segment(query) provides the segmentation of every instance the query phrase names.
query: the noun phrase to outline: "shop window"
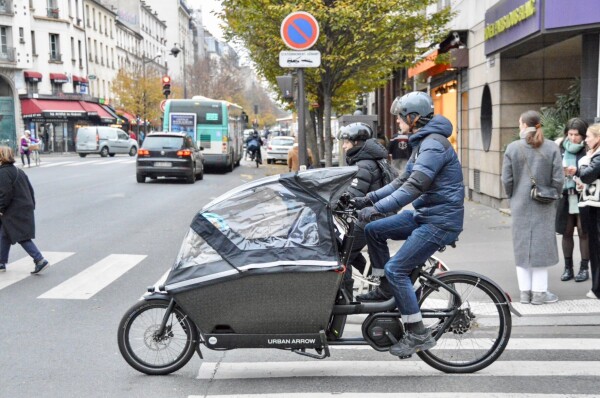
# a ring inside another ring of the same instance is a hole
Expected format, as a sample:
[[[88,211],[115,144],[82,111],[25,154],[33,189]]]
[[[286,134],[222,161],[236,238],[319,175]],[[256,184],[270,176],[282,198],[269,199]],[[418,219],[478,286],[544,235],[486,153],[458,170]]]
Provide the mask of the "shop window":
[[[488,85],[486,84],[483,90],[481,105],[481,114],[480,119],[482,139],[483,147],[484,151],[489,151],[490,146],[491,142],[492,132],[492,104],[491,93]]]

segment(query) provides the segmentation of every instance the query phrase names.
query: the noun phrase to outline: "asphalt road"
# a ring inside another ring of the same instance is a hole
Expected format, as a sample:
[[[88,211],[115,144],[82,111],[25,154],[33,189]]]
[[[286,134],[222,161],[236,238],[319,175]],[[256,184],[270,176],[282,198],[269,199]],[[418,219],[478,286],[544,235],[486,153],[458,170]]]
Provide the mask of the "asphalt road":
[[[556,317],[542,317],[533,322],[520,322],[513,330],[513,343],[497,363],[475,375],[455,376],[439,373],[417,359],[399,361],[388,354],[358,348],[334,349],[331,358],[319,361],[276,350],[241,350],[215,352],[204,349],[204,362],[196,356],[181,370],[167,377],[151,377],[140,374],[128,366],[119,353],[116,340],[117,325],[125,311],[141,297],[147,286],[154,284],[171,266],[194,215],[203,205],[229,189],[268,174],[287,171],[285,165],[258,167],[246,161],[232,173],[207,173],[204,180],[191,185],[183,182],[162,180],[136,184],[134,159],[123,155],[112,158],[58,156],[44,159],[41,167],[25,169],[36,191],[37,246],[55,263],[40,276],[27,275],[33,267],[20,247],[13,245],[7,272],[0,275],[0,397],[80,397],[301,396],[307,397],[334,394],[344,397],[364,396],[401,397],[405,396],[468,397],[493,392],[502,397],[506,394],[540,394],[550,396],[597,396],[597,386],[600,379],[600,341],[595,319],[582,317],[578,322],[555,322]],[[507,255],[505,245],[498,245],[496,254],[487,249],[477,250],[475,244],[482,234],[465,234],[461,241],[462,251],[442,254],[457,264],[460,257],[468,268],[480,267],[479,257],[491,260],[485,267],[486,275],[510,285],[513,269],[493,265]],[[76,283],[68,284],[91,270],[100,270],[89,291],[78,291]],[[359,324],[348,324],[348,333],[359,333]],[[121,261],[122,269],[111,267],[111,259]],[[116,276],[104,284],[98,281],[110,274]],[[469,244],[475,260],[468,260]],[[72,296],[65,294],[73,286]]]

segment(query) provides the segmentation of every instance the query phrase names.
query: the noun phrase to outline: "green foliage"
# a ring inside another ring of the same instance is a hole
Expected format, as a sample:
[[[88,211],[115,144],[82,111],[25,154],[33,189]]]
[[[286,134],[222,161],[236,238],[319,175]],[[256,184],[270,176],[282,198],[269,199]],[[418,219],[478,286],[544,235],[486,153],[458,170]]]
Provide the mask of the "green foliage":
[[[112,83],[113,92],[117,98],[116,102],[118,106],[136,115],[139,115],[156,125],[160,125],[160,101],[165,98],[162,93],[162,83],[161,78],[158,72],[148,65],[145,72],[140,68],[134,68],[127,70],[123,68],[118,71],[117,75]]]
[[[554,107],[541,107],[541,120],[545,137],[553,140],[563,135],[564,128],[568,120],[572,118],[580,116],[580,94],[581,84],[580,79],[577,79],[569,86],[567,94],[556,94],[557,99]]]
[[[222,0],[223,12],[219,15],[226,24],[226,37],[240,42],[248,51],[260,74],[264,76],[273,87],[277,87],[275,77],[288,72],[279,66],[278,55],[281,50],[288,50],[280,36],[280,27],[283,20],[289,13],[296,11],[310,12],[317,20],[320,28],[320,38],[311,50],[321,51],[321,67],[305,69],[305,87],[308,94],[317,96],[319,104],[323,104],[323,114],[325,126],[326,162],[330,160],[329,139],[331,135],[329,117],[332,113],[332,105],[344,109],[350,107],[353,100],[359,93],[372,91],[386,83],[394,70],[411,65],[426,49],[417,43],[437,43],[446,32],[444,27],[451,17],[449,7],[438,13],[426,15],[425,10],[428,5],[435,4],[435,0]]]

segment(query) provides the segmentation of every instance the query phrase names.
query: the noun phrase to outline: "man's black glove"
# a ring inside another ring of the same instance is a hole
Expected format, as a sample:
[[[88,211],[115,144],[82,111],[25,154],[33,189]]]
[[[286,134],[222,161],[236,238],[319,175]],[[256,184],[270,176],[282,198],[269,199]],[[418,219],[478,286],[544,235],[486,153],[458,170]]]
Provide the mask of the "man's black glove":
[[[366,207],[358,212],[358,220],[362,222],[367,223],[375,220],[384,217],[384,215],[378,212],[375,208],[376,207]]]
[[[351,202],[355,208],[355,209],[359,210],[363,209],[368,206],[372,206],[374,204],[371,199],[367,196],[361,197],[357,197],[351,200]]]

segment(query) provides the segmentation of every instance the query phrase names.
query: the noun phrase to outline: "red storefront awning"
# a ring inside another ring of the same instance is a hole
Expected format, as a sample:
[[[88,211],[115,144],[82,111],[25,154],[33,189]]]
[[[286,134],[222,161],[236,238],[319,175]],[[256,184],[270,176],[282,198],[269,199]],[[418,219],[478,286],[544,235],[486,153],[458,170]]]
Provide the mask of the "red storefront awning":
[[[82,78],[76,75],[72,75],[72,81],[75,83],[80,83]]]
[[[70,118],[83,118],[87,117],[87,112],[82,107],[78,101],[43,100],[39,99],[22,99],[21,102],[22,118],[33,118],[37,117],[63,119]]]
[[[57,73],[50,73],[50,80],[55,82],[56,83],[66,83],[70,80],[68,78],[65,74]]]
[[[137,118],[131,114],[123,110],[117,110],[117,115],[124,118],[128,120],[129,124],[134,125],[138,124],[137,123]]]
[[[38,72],[32,71],[24,71],[24,76],[26,80],[33,81],[37,82],[42,80],[42,74]]]
[[[89,116],[99,117],[102,122],[113,123],[117,120],[112,116],[102,107],[99,104],[82,101],[80,101],[82,108],[86,110]]]

